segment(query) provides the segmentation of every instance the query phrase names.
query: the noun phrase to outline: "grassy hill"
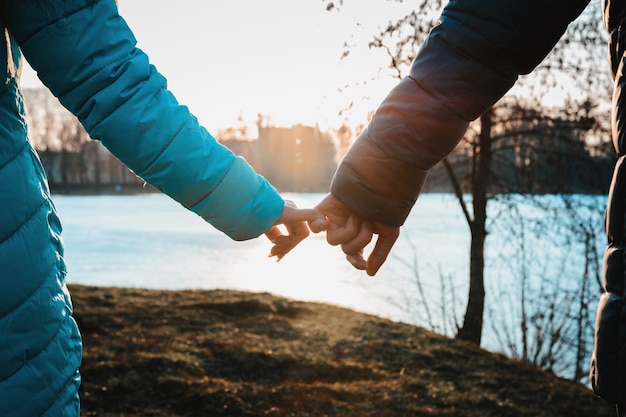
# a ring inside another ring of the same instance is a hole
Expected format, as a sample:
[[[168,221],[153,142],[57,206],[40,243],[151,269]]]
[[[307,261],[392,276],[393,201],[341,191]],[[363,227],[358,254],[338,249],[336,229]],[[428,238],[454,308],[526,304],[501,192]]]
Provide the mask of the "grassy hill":
[[[586,387],[567,381],[523,363],[433,333],[420,328],[325,304],[295,301],[273,295],[219,290],[211,291],[164,291],[93,287],[70,285],[76,317],[84,337],[83,384],[81,389],[82,415],[87,416],[359,416],[516,416],[596,416],[616,416],[613,407],[597,397]]]

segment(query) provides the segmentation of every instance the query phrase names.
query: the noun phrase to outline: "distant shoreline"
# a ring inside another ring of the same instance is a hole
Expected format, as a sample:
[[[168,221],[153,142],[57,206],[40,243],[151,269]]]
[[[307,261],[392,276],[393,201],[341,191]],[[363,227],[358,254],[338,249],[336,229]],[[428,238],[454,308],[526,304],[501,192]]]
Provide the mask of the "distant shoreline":
[[[97,187],[90,185],[50,185],[51,194],[56,195],[75,195],[79,196],[102,195],[132,195],[141,194],[160,193],[160,191],[148,184],[108,184]]]
[[[55,195],[76,196],[121,195],[161,194],[160,191],[148,184],[142,185],[124,184],[126,185],[103,185],[98,187],[78,185],[60,186],[50,186],[51,194]],[[591,193],[579,192],[577,193],[534,193],[530,194],[520,193],[507,193],[510,195],[532,195],[534,196],[565,195],[605,196],[607,194],[603,192]],[[326,194],[328,190],[309,191],[287,190],[279,190],[279,193],[284,194],[290,193],[297,194]],[[454,191],[445,189],[431,189],[422,190],[421,194],[454,194]]]

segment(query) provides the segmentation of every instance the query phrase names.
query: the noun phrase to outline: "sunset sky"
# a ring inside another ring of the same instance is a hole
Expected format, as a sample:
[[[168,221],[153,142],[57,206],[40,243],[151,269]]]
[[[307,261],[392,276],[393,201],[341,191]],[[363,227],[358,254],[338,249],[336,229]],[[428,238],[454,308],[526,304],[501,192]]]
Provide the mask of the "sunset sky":
[[[410,4],[378,0],[346,1],[339,13],[326,11],[326,2],[319,0],[231,0],[227,1],[187,0],[119,0],[119,10],[135,33],[139,47],[148,53],[152,62],[168,78],[168,85],[181,103],[185,104],[214,135],[217,129],[235,125],[240,115],[246,124],[254,125],[258,114],[269,116],[273,124],[284,127],[299,123],[311,125],[319,124],[321,128],[338,127],[341,123],[336,113],[353,100],[357,103],[352,123],[365,122],[368,110],[373,110],[397,81],[378,69],[389,64],[381,51],[371,51],[366,47],[373,35],[390,20],[403,16],[410,9]],[[27,68],[22,83],[26,88],[40,85],[33,72]],[[354,45],[349,59],[339,62],[345,41]]]

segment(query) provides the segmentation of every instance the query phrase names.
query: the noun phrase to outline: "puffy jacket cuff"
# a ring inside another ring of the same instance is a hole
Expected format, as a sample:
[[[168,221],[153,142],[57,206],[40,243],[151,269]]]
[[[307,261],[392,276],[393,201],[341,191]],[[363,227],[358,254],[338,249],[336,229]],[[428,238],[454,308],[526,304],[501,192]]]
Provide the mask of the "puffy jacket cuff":
[[[366,130],[363,134],[355,143],[342,161],[331,183],[331,194],[350,207],[366,219],[390,226],[398,227],[403,224],[415,203],[427,176],[428,172],[414,165],[399,162],[385,154],[371,141]]]
[[[193,211],[234,240],[239,241],[255,238],[270,229],[280,217],[284,208],[284,201],[276,189],[264,178],[256,173],[252,167],[242,157],[236,157],[227,174],[216,188],[199,202],[189,209]],[[250,184],[257,183],[256,192],[252,193]],[[246,183],[246,187],[241,186]]]

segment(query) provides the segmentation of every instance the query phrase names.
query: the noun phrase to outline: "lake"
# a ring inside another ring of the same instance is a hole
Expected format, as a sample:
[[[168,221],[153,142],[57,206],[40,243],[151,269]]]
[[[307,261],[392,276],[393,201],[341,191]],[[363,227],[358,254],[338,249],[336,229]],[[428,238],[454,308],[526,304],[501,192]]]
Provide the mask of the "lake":
[[[103,286],[140,287],[158,289],[229,289],[272,293],[299,300],[327,302],[398,321],[422,326],[453,335],[455,326],[463,317],[468,288],[470,233],[456,198],[448,194],[423,194],[409,216],[390,258],[375,277],[369,277],[348,264],[339,248],[327,245],[324,234],[310,236],[280,262],[267,256],[271,245],[264,236],[245,242],[234,242],[166,196],[158,193],[127,196],[53,196],[64,230],[69,283]],[[501,304],[513,305],[520,271],[524,276],[557,277],[556,288],[577,287],[583,256],[573,247],[568,247],[555,263],[554,249],[569,243],[559,242],[561,230],[551,237],[529,227],[512,232],[494,224],[486,246],[487,315]],[[490,203],[490,215],[500,218],[506,215],[532,217],[537,215],[532,208],[507,203]],[[601,257],[605,242],[602,232],[603,220],[601,213],[581,214],[588,219],[593,217],[594,227],[598,232],[595,252]],[[301,207],[311,207],[323,198],[324,194],[283,194]],[[491,328],[493,324],[485,327],[483,347],[500,351],[502,341],[497,340]],[[580,196],[594,206],[603,208],[606,202],[605,196]],[[544,281],[530,278],[539,292],[546,293]],[[553,216],[556,209],[542,212],[541,216]],[[531,252],[519,247],[534,248]],[[503,320],[514,313],[510,310]]]
[[[339,248],[327,245],[324,234],[313,234],[279,262],[267,257],[271,245],[265,237],[243,242],[234,242],[166,196],[158,194],[127,196],[53,196],[54,201],[62,221],[68,268],[68,281],[88,285],[138,287],[161,289],[210,289],[217,288],[269,292],[303,300],[329,302],[401,321],[412,322],[404,308],[397,304],[402,302],[406,291],[405,279],[398,263],[400,257],[414,257],[403,235],[394,249],[393,254],[374,279],[350,266]],[[427,195],[421,202],[421,210],[417,210],[406,225],[408,230],[419,229],[420,238],[414,240],[421,256],[437,264],[438,253],[445,249],[446,257],[442,270],[453,275],[467,276],[469,233],[454,198],[448,195]],[[324,194],[286,194],[285,198],[294,200],[299,207],[311,207],[323,198]]]

